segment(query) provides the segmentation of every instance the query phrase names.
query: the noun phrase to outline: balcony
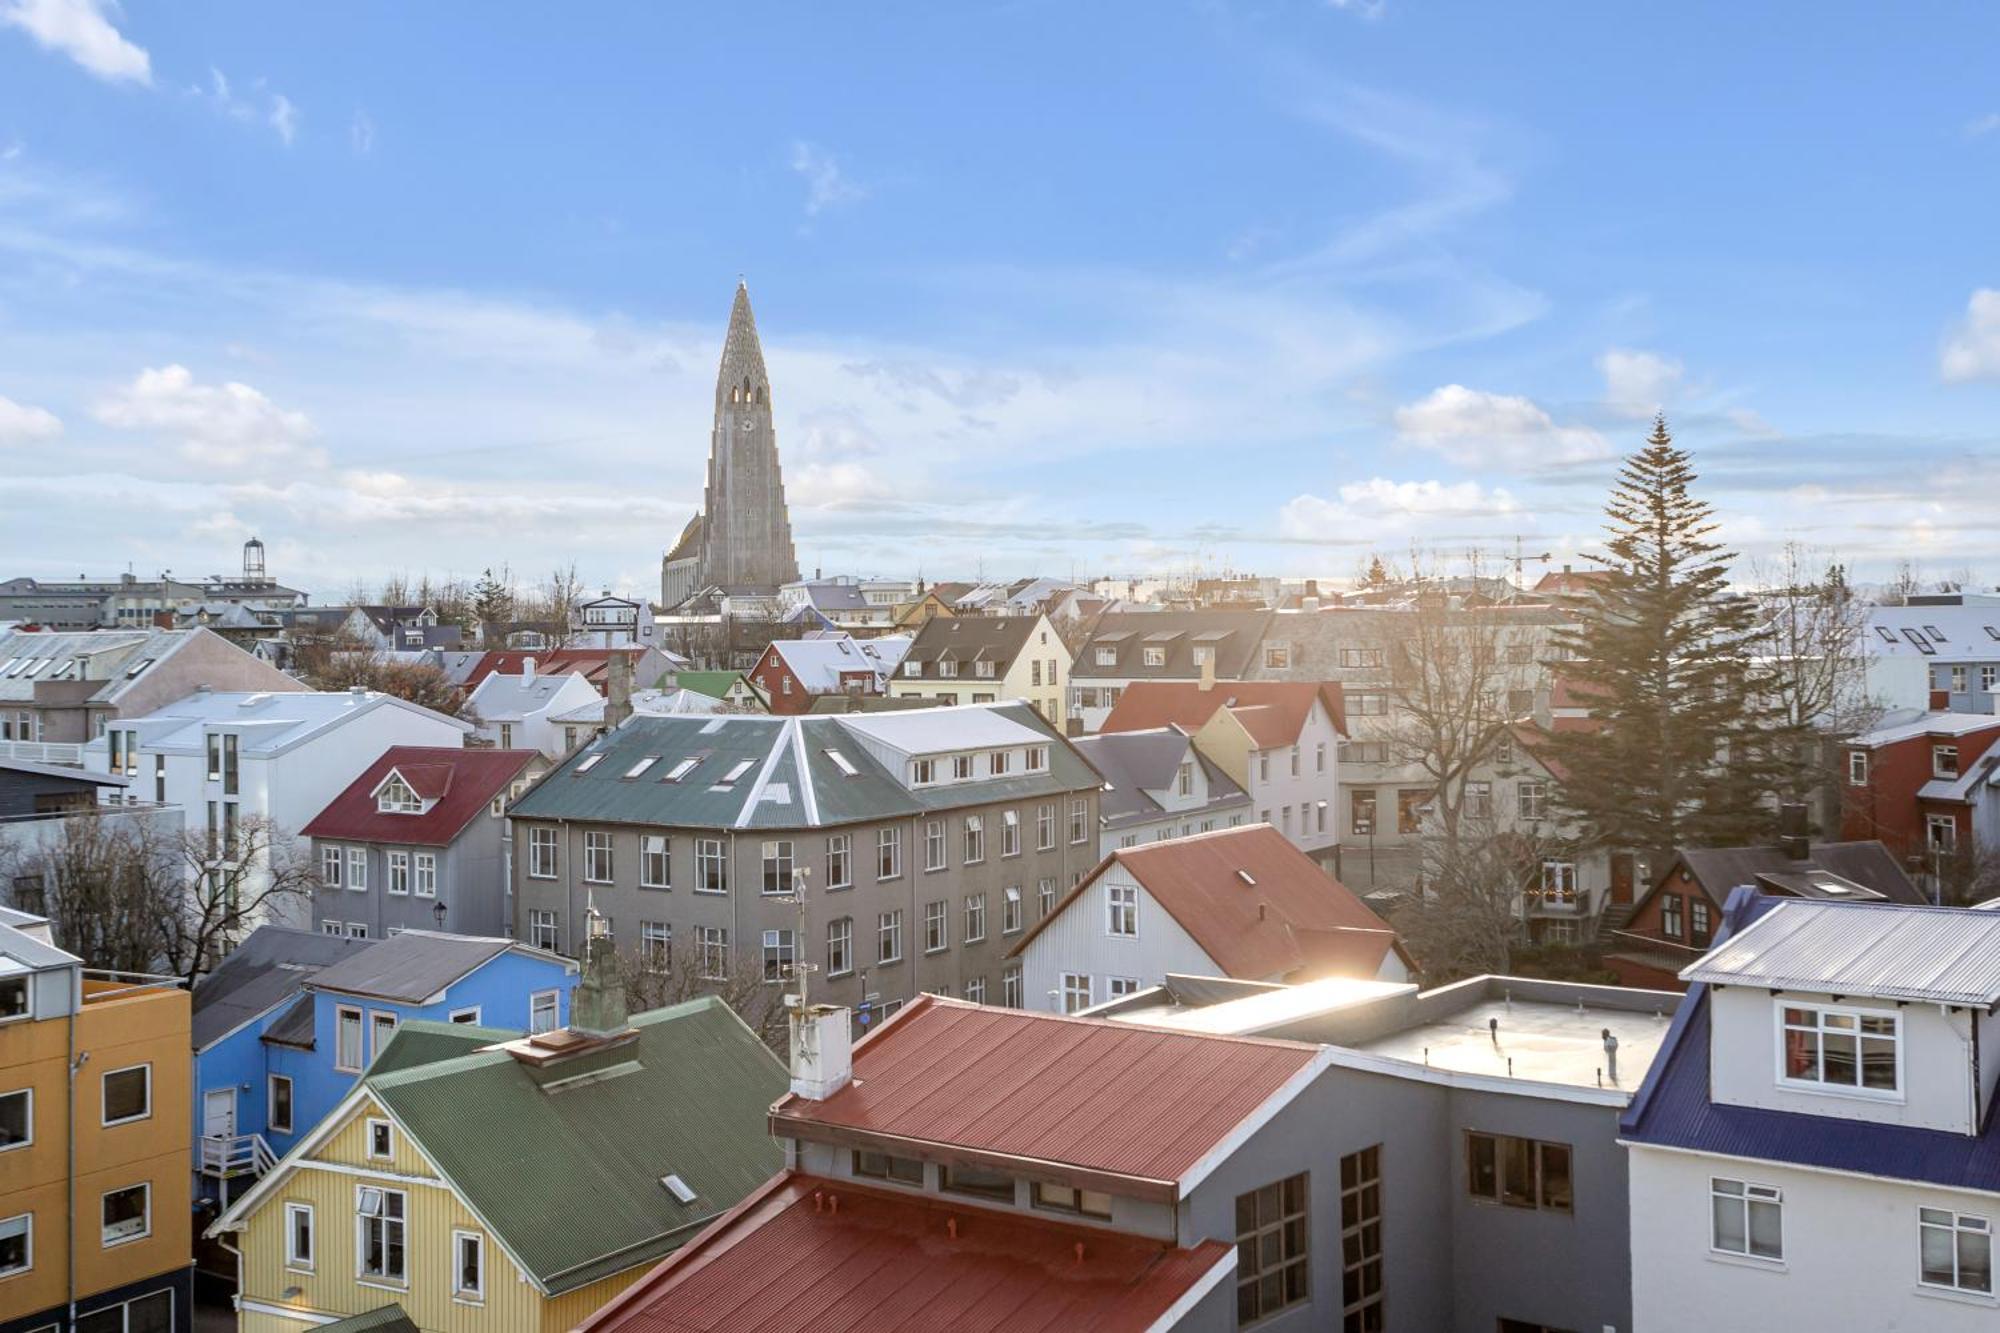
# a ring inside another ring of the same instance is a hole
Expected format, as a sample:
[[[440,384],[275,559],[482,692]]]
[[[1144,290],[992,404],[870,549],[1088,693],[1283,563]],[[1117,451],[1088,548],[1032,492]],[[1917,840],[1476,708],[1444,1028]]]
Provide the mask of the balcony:
[[[222,1180],[244,1177],[259,1178],[275,1164],[275,1155],[260,1134],[252,1133],[232,1136],[203,1136],[198,1142],[198,1170],[200,1174]]]
[[[83,746],[79,743],[16,741],[0,741],[0,759],[22,762],[81,767]]]

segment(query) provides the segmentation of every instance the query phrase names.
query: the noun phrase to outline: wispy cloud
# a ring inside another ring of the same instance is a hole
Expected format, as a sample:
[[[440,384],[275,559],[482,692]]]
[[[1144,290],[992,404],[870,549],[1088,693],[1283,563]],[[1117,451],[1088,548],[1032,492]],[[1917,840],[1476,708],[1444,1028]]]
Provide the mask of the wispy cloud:
[[[1604,380],[1606,404],[1620,415],[1636,419],[1648,418],[1664,407],[1685,376],[1681,362],[1647,351],[1612,348],[1598,358],[1597,366]]]
[[[41,46],[64,54],[92,75],[105,81],[151,85],[152,79],[149,53],[122,35],[111,20],[116,7],[102,0],[0,0],[0,24],[22,30]]]
[[[848,177],[831,154],[802,139],[793,143],[790,161],[791,168],[805,181],[807,189],[805,213],[810,218],[837,207],[859,201],[867,196],[866,188]]]
[[[209,84],[189,86],[188,94],[204,103],[220,115],[243,124],[262,124],[274,131],[287,147],[294,142],[299,116],[298,108],[287,96],[269,89],[266,80],[260,77],[254,80],[247,95],[237,93],[227,76],[218,68],[211,67]]]
[[[298,112],[294,104],[284,94],[272,94],[268,122],[288,147],[293,144],[297,130]]]
[[[2000,112],[1989,112],[1967,122],[1963,128],[1964,135],[1969,138],[1982,137],[2000,129]]]
[[[1947,333],[1941,353],[1940,370],[1946,382],[1962,382],[2000,377],[2000,290],[1981,288],[1972,293],[1965,316]]]
[[[373,152],[376,131],[374,122],[365,112],[357,110],[350,121],[349,130],[349,140],[352,151],[359,156],[365,156]]]
[[[18,403],[4,396],[0,396],[0,448],[12,445],[47,442],[62,434],[62,423],[56,415],[42,408]]]

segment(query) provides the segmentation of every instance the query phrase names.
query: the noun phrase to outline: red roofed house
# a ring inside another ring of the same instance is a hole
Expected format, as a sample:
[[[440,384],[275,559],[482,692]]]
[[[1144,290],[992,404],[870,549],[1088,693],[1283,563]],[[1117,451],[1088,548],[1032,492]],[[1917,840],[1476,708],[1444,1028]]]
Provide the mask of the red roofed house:
[[[1331,1050],[1302,1043],[1178,1033],[1101,1020],[1064,1018],[922,996],[850,1051],[847,1010],[819,1007],[795,1018],[793,1091],[774,1105],[769,1121],[792,1166],[583,1323],[583,1333],[665,1333],[669,1330],[970,1329],[1033,1333],[1228,1329],[1291,1313],[1313,1327],[1338,1327],[1345,1307],[1340,1254],[1343,1168],[1355,1184],[1380,1175],[1379,1133],[1358,1126],[1344,1133],[1368,1137],[1346,1146],[1304,1094],[1325,1094]],[[1362,1252],[1351,1276],[1356,1311],[1381,1304],[1381,1261]]]
[[[394,746],[388,750],[303,827],[321,880],[312,909],[313,923],[323,932],[377,940],[404,929],[448,930],[456,934],[501,937],[510,934],[508,840],[505,804],[550,766],[538,751]]]
[[[1955,869],[1975,866],[1980,851],[2000,846],[2000,718],[1986,713],[1937,712],[1862,734],[1845,742],[1844,782],[1842,788],[1842,837],[1849,839],[1878,839],[1923,879],[1933,882]]]
[[[1140,681],[1126,687],[1100,730],[1105,733],[1147,730],[1175,724],[1192,734],[1196,748],[1250,795],[1252,818],[1269,824],[1304,852],[1330,865],[1339,849],[1340,747],[1347,728],[1341,686],[1331,682],[1217,682],[1206,678],[1198,682]]]
[[[1021,961],[1027,1005],[1069,1014],[1163,982],[1169,973],[1268,982],[1296,982],[1332,976],[1404,982],[1415,970],[1391,927],[1347,888],[1267,825],[1257,824],[1114,850],[1017,943],[1008,956]]]
[[[618,655],[629,659],[633,667],[632,689],[654,689],[673,668],[673,661],[653,647],[569,647],[539,650],[497,650],[445,654],[444,670],[469,693],[490,674],[559,675],[572,672],[582,675],[601,696],[608,690],[611,658]]]

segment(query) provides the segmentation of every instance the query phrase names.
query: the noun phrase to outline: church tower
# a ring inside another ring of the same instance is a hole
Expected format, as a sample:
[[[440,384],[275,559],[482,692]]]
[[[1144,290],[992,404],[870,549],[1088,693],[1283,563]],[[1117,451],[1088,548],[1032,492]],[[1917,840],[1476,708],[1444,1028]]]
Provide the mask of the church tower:
[[[700,584],[732,590],[751,589],[770,591],[798,577],[772,417],[769,382],[745,284],[738,283],[717,379],[714,423],[700,534]]]

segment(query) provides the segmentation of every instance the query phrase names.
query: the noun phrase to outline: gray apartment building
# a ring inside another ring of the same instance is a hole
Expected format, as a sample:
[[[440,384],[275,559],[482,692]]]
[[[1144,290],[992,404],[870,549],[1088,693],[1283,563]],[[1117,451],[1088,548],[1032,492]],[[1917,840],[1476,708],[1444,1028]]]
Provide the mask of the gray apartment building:
[[[574,955],[582,945],[587,906],[607,915],[621,951],[671,950],[723,975],[752,966],[776,983],[804,953],[815,997],[882,1015],[923,991],[1018,1007],[1022,1002],[1019,967],[1003,962],[1007,949],[1097,862],[1099,776],[1035,708],[1020,701],[885,713],[799,716],[640,716],[573,753],[511,806],[515,934],[530,944]],[[798,888],[805,890],[802,942]]]

